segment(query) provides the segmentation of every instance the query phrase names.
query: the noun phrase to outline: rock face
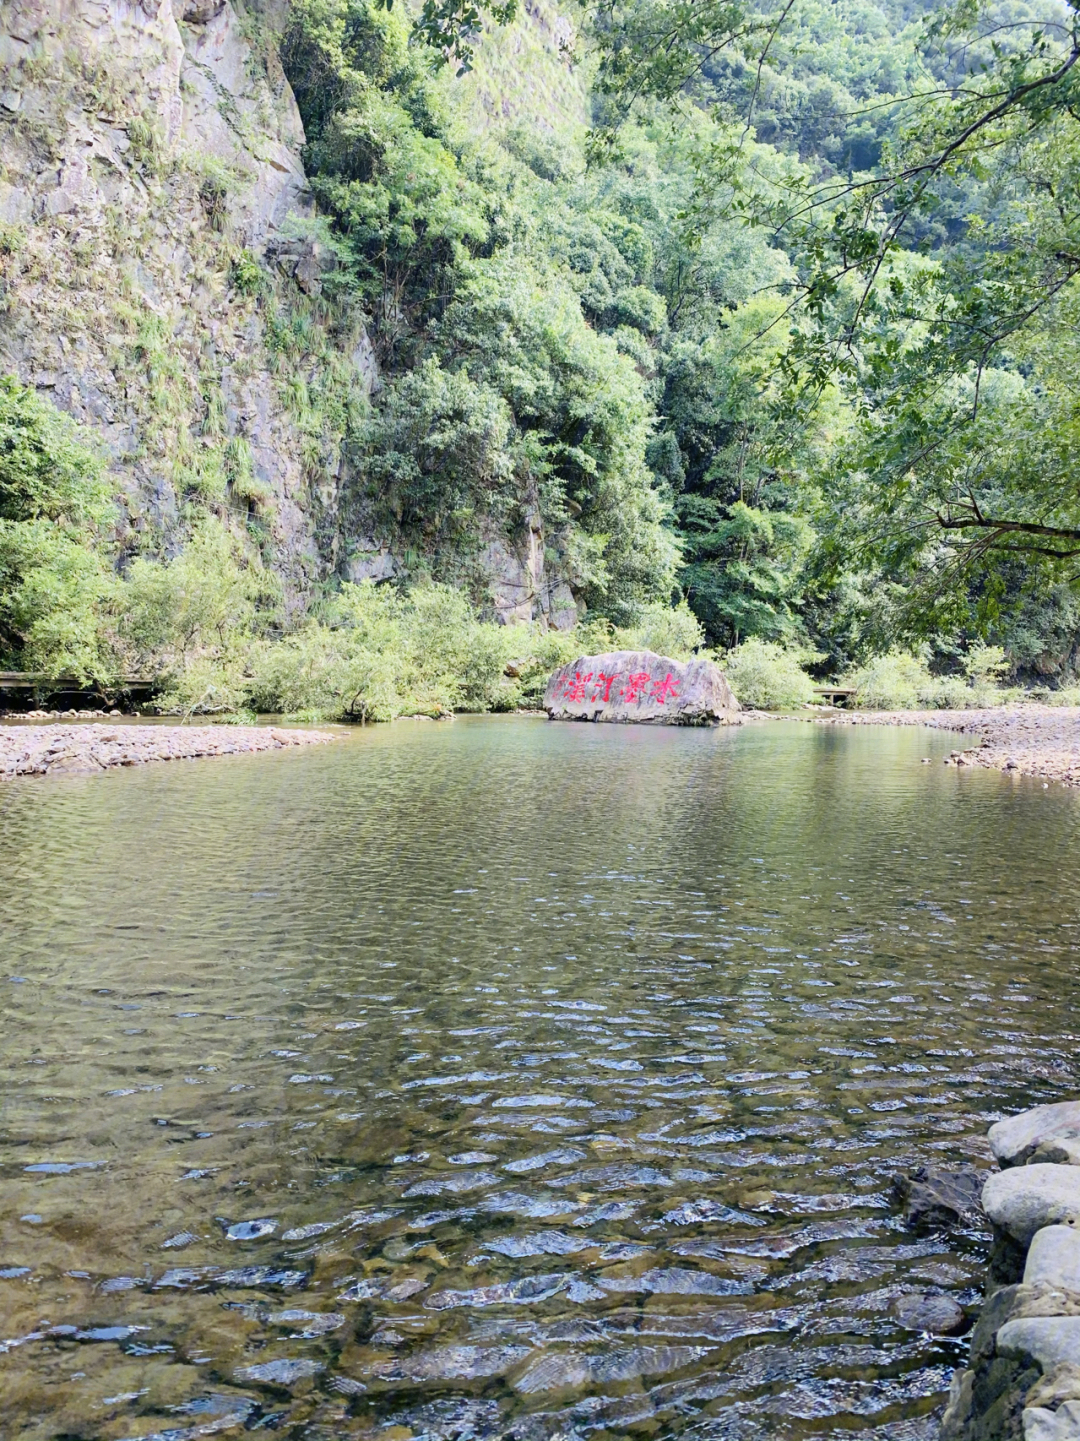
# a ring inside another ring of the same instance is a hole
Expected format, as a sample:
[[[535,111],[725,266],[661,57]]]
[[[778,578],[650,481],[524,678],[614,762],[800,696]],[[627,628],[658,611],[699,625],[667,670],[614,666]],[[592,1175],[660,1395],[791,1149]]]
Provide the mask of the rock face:
[[[551,719],[675,725],[739,724],[739,705],[721,672],[711,661],[694,659],[684,664],[650,651],[620,651],[580,657],[557,670],[548,681],[543,704]]]
[[[9,0],[0,28],[0,364],[97,435],[120,501],[119,538],[124,552],[175,555],[200,510],[222,517],[241,540],[251,535],[281,582],[287,613],[302,610],[314,586],[330,577],[384,580],[401,574],[410,544],[394,532],[372,534],[373,512],[344,443],[346,414],[360,412],[381,386],[380,366],[359,302],[326,319],[327,292],[338,262],[314,216],[313,199],[301,159],[306,134],[276,47],[289,10],[282,0]],[[488,614],[566,628],[577,618],[572,564],[559,532],[543,531],[534,497],[525,495],[522,523],[480,518],[467,574],[446,575],[485,600]],[[282,337],[297,320],[308,334],[303,359],[282,363]],[[307,419],[298,420],[296,383],[301,370]]]

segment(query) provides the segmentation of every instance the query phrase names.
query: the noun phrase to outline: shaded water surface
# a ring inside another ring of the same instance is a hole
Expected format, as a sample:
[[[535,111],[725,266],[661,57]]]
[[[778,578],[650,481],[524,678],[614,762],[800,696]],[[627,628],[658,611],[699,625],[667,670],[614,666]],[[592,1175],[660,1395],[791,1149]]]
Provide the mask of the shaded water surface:
[[[326,750],[153,767],[99,777],[12,781],[0,793],[0,1095],[0,1389],[4,1437],[175,1438],[271,1429],[279,1437],[565,1438],[640,1435],[687,1438],[926,1437],[963,1343],[906,1332],[893,1316],[897,1298],[914,1291],[976,1299],[985,1237],[915,1237],[889,1203],[889,1176],[910,1163],[983,1158],[986,1123],[1004,1110],[1069,1094],[1076,1085],[1078,797],[939,762],[954,740],[918,731],[763,725],[716,732],[578,726],[507,717],[354,731]]]

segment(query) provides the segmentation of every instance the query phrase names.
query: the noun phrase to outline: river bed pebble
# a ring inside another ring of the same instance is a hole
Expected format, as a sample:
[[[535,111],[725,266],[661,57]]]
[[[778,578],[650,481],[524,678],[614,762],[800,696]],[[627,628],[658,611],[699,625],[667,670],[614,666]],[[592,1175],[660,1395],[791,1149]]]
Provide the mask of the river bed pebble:
[[[119,766],[136,766],[152,762],[252,753],[326,743],[334,738],[329,732],[273,727],[241,727],[229,725],[177,726],[114,724],[93,724],[0,727],[0,780],[14,776],[96,772]]]
[[[814,719],[818,724],[917,726],[961,732],[978,738],[978,745],[954,752],[945,762],[956,765],[973,765],[1080,786],[1080,708],[1026,704],[983,709],[839,712]]]

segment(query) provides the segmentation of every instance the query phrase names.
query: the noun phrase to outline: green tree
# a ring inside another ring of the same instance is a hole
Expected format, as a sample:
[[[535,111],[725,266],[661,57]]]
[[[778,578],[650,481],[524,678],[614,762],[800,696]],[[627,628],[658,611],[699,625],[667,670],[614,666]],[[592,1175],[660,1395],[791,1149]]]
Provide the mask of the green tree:
[[[109,489],[101,459],[72,422],[49,403],[11,377],[0,377],[0,661],[14,668],[83,678],[107,676],[113,668],[103,637],[103,620],[115,596],[116,578],[106,559],[111,516]]]

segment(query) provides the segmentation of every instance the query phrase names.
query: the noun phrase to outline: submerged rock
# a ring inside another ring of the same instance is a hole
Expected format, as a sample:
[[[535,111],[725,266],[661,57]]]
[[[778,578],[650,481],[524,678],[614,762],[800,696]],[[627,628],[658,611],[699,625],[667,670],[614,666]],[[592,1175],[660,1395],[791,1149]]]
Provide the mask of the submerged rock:
[[[283,1358],[271,1362],[251,1365],[238,1369],[235,1373],[236,1380],[247,1380],[285,1387],[289,1387],[299,1380],[316,1375],[324,1369],[323,1363],[305,1358]]]
[[[1080,1168],[1050,1163],[1035,1163],[991,1175],[984,1186],[982,1196],[983,1207],[993,1223],[1025,1247],[1040,1228],[1059,1224],[1080,1225]]]
[[[543,705],[551,719],[682,725],[739,724],[739,704],[721,671],[710,660],[694,659],[685,664],[649,651],[620,651],[580,657],[559,668],[549,679]]]
[[[894,1311],[901,1324],[908,1329],[938,1335],[955,1335],[962,1331],[966,1324],[965,1312],[951,1296],[931,1294],[914,1294],[900,1297],[894,1305]]]
[[[995,1156],[1003,1168],[1018,1166],[1033,1161],[1080,1165],[1080,1100],[1039,1106],[991,1126],[988,1136]]]
[[[922,1165],[913,1172],[894,1176],[893,1195],[902,1206],[904,1218],[910,1228],[919,1231],[947,1229],[960,1223],[978,1219],[981,1213],[980,1196],[986,1174],[973,1167],[946,1168]]]

